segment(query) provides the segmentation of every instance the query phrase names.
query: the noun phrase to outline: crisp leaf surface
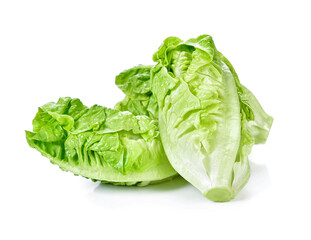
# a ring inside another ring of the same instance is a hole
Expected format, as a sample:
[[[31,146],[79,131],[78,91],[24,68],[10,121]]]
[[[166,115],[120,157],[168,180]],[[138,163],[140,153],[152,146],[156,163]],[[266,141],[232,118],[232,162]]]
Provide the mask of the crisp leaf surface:
[[[51,160],[51,162],[60,166],[63,170],[72,172],[85,177],[107,182],[126,183],[157,181],[168,178],[176,174],[176,173],[169,163],[164,152],[157,128],[156,122],[145,116],[136,116],[129,112],[122,112],[115,109],[111,109],[96,105],[88,108],[82,104],[80,100],[68,98],[60,98],[57,103],[49,103],[41,107],[33,121],[34,131],[32,132],[26,131],[26,137],[30,146],[36,149]]]
[[[196,187],[207,197],[215,201],[226,201],[232,199],[242,188],[247,182],[250,175],[248,157],[254,144],[259,142],[259,134],[251,126],[256,125],[268,132],[271,126],[262,119],[263,113],[251,95],[240,83],[236,73],[231,64],[216,48],[212,38],[206,34],[184,42],[173,37],[167,38],[154,55],[154,60],[159,63],[152,68],[151,89],[158,103],[159,109],[159,128],[164,148],[168,158],[175,170]]]

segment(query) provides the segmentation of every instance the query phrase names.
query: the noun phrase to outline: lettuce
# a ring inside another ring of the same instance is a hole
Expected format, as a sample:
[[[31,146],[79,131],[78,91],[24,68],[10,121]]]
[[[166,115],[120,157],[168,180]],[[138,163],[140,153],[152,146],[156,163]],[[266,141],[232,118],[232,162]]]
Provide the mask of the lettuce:
[[[166,157],[160,140],[157,122],[146,116],[135,116],[129,112],[122,112],[115,109],[111,109],[96,105],[89,108],[83,105],[79,99],[60,98],[57,103],[52,102],[40,107],[33,121],[33,132],[26,131],[26,136],[28,143],[31,147],[36,149],[44,156],[50,159],[52,163],[58,165],[62,170],[71,172],[77,175],[107,183],[111,183],[119,185],[145,185],[155,182],[162,181],[176,175],[175,171],[171,166]]]
[[[129,111],[135,115],[145,115],[149,117],[154,120],[158,120],[158,105],[156,100],[151,91],[150,73],[152,66],[140,65],[124,71],[117,76],[115,82],[118,87],[125,93],[126,97],[120,102],[116,104],[115,108],[121,111]]]
[[[115,109],[122,111],[129,111],[135,115],[145,115],[154,120],[158,120],[158,104],[151,90],[151,81],[150,74],[153,66],[148,66],[140,65],[124,71],[117,76],[115,83],[126,95],[124,99],[115,105]],[[240,103],[242,110],[247,116],[247,125],[253,136],[256,144],[261,144],[266,142],[273,121],[272,117],[265,113],[265,112],[256,98],[245,86],[241,84],[237,75],[231,63],[218,51],[223,62],[227,65],[234,77],[237,87]],[[144,86],[142,91],[141,88],[142,84]]]
[[[241,83],[235,70],[229,60],[217,50],[210,35],[202,35],[184,42],[176,37],[168,37],[153,56],[156,65],[151,66],[139,65],[120,73],[115,80],[116,85],[124,92],[125,98],[116,104],[114,110],[96,105],[89,108],[83,105],[80,99],[60,98],[56,104],[52,102],[40,107],[33,121],[33,132],[26,131],[26,137],[30,146],[34,148],[63,170],[97,181],[119,185],[135,185],[142,186],[163,181],[171,178],[179,173],[183,177],[203,193],[208,199],[221,202],[233,199],[249,180],[250,168],[248,157],[254,144],[266,143],[273,120],[263,109],[254,95]]]
[[[188,181],[202,192],[204,196],[214,201],[227,201],[235,197],[247,182],[250,175],[250,169],[248,157],[254,144],[265,142],[272,124],[272,118],[265,113],[254,96],[240,82],[231,64],[216,48],[211,36],[204,35],[191,39],[185,42],[175,37],[170,37],[165,40],[153,57],[154,61],[159,63],[152,68],[151,81],[151,90],[158,103],[159,119],[159,128],[163,145],[168,158],[175,170]]]

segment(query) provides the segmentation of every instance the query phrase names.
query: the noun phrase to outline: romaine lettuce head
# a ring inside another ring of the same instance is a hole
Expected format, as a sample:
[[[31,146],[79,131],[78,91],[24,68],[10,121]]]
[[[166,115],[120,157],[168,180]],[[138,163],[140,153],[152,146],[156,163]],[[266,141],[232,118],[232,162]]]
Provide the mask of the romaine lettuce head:
[[[79,99],[67,98],[60,98],[57,103],[52,102],[40,107],[33,121],[33,132],[26,131],[26,137],[30,146],[36,149],[44,156],[50,159],[52,163],[58,165],[62,170],[71,172],[77,175],[107,183],[111,183],[119,185],[146,185],[150,183],[165,180],[177,174],[171,166],[165,154],[159,135],[157,123],[146,116],[135,116],[129,112],[123,112],[115,109],[111,109],[96,105],[89,108],[83,105]]]
[[[159,108],[159,127],[163,145],[168,158],[175,170],[204,194],[208,198],[214,201],[227,201],[235,197],[247,182],[250,175],[250,169],[248,159],[252,146],[257,142],[264,142],[268,135],[273,119],[263,111],[258,102],[248,90],[240,84],[239,80],[230,62],[217,51],[211,36],[203,35],[185,42],[175,37],[170,37],[165,40],[153,57],[158,64],[152,68],[151,89]]]

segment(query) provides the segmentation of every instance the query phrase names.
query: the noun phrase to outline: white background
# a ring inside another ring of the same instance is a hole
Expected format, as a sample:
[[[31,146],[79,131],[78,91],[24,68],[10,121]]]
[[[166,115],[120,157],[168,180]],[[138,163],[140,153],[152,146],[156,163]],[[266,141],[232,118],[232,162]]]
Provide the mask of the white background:
[[[311,223],[311,158],[310,154],[311,144],[311,80],[310,73],[311,65],[310,8],[307,1],[148,1],[17,1],[0,1],[0,164],[0,239],[221,239],[311,239],[310,227]],[[217,47],[233,64],[239,75],[241,82],[254,92],[267,112],[274,117],[274,124],[266,145],[255,146],[251,155],[252,178],[235,200],[227,203],[214,203],[206,199],[194,188],[181,179],[144,188],[101,185],[62,171],[26,144],[24,129],[32,130],[32,120],[39,106],[63,96],[79,97],[87,106],[98,104],[111,107],[124,96],[114,83],[114,77],[123,70],[139,64],[152,64],[152,55],[167,36],[177,36],[185,40],[203,34],[212,34]]]

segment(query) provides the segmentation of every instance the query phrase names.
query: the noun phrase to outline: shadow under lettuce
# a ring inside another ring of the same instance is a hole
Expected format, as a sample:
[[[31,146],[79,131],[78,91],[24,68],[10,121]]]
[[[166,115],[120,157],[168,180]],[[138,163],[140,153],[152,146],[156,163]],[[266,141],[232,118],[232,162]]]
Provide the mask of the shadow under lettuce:
[[[94,191],[105,191],[106,189],[118,191],[129,191],[133,192],[149,191],[147,192],[156,191],[170,191],[172,190],[181,188],[190,184],[180,176],[178,175],[169,180],[158,183],[146,185],[147,186],[118,186],[107,183],[101,183],[96,187]]]
[[[143,201],[143,199],[161,199],[162,203],[164,201],[186,203],[196,202],[197,203],[213,203],[206,198],[195,188],[179,175],[178,175],[170,180],[163,182],[149,185],[141,187],[137,186],[119,186],[108,184],[99,184],[90,195],[98,200],[97,201],[102,203],[107,202],[113,203],[123,201],[121,200],[124,196],[128,204],[130,201]],[[270,182],[267,166],[264,164],[255,163],[250,161],[251,172],[251,176],[248,182],[241,192],[237,194],[236,198],[230,201],[231,203],[244,201],[254,197],[258,194],[263,191],[269,186]]]

